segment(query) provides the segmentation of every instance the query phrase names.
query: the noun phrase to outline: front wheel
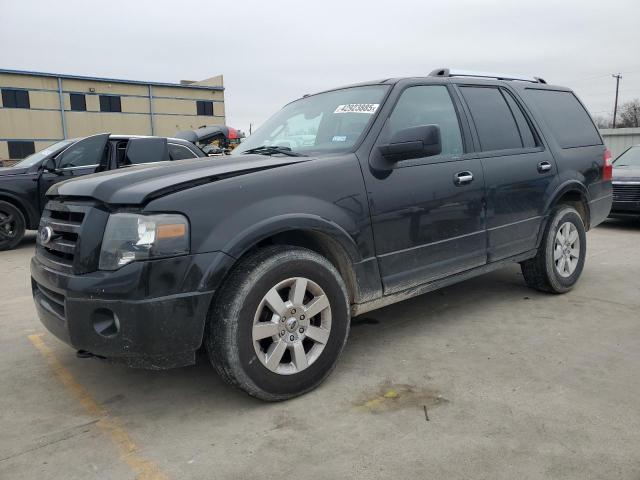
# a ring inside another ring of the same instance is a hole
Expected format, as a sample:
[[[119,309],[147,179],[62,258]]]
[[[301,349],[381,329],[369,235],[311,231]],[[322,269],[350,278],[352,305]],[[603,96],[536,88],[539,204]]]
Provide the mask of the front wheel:
[[[348,336],[350,316],[345,285],[337,270],[327,259],[312,251],[296,247],[274,246],[258,250],[241,260],[224,283],[215,299],[210,312],[206,340],[206,346],[212,363],[223,379],[258,398],[271,401],[284,400],[304,393],[314,388],[324,380],[334,367]]]
[[[583,269],[586,255],[586,233],[582,217],[574,208],[566,205],[561,205],[554,212],[546,228],[536,257],[521,263],[521,267],[524,278],[528,286],[542,291],[554,293],[563,293],[569,291],[577,282]]]
[[[25,232],[26,224],[23,214],[20,210],[10,203],[4,201],[0,201],[0,251],[13,249],[19,244],[23,237]]]

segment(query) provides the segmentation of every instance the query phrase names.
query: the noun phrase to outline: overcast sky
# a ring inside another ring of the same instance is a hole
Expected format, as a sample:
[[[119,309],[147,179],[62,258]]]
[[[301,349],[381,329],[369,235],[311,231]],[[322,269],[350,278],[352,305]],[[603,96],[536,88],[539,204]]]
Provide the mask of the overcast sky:
[[[532,74],[575,89],[594,115],[610,115],[613,107],[615,83],[610,74],[622,72],[620,102],[640,97],[640,0],[527,1],[497,0],[439,2],[398,0],[390,1],[307,0],[289,1],[229,0],[81,1],[0,0],[0,68],[178,83],[182,79],[200,80],[217,74],[225,75],[227,123],[247,131],[250,123],[258,125],[285,103],[306,93],[370,79],[423,75],[436,68],[443,67]]]

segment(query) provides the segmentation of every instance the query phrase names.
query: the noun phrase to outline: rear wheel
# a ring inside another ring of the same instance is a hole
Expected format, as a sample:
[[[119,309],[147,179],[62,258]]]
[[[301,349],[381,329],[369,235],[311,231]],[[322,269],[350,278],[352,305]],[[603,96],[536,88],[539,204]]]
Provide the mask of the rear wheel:
[[[4,201],[0,201],[0,251],[13,249],[19,244],[23,237],[25,232],[26,224],[23,214],[20,210],[10,203]]]
[[[270,401],[283,400],[305,393],[320,384],[334,367],[348,336],[350,316],[345,285],[335,267],[325,258],[310,250],[294,247],[274,246],[259,250],[240,261],[219,291],[210,311],[206,344],[212,364],[226,381],[261,399]]]
[[[561,205],[554,212],[547,226],[536,257],[521,263],[522,272],[527,285],[538,290],[554,293],[563,293],[569,291],[577,282],[583,269],[586,255],[586,233],[582,217],[574,208],[566,205]]]

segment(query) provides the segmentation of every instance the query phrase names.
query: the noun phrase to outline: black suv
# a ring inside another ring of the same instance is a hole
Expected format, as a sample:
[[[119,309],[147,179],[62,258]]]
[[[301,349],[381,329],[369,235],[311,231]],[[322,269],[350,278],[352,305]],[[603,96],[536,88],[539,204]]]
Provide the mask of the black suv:
[[[285,106],[226,158],[216,162],[179,161],[152,168],[142,166],[58,184],[49,190],[35,255],[31,264],[33,295],[40,319],[53,334],[87,355],[147,368],[166,368],[194,363],[196,351],[204,344],[215,369],[230,383],[265,400],[283,400],[315,388],[332,370],[348,337],[350,317],[518,262],[528,286],[560,294],[572,288],[582,272],[586,256],[586,231],[606,219],[611,206],[611,161],[600,136],[584,106],[568,88],[547,85],[542,79],[479,75],[438,70],[423,78],[386,79],[305,96]]]
[[[45,195],[47,191],[53,184],[72,178],[146,162],[206,157],[205,153],[193,143],[176,138],[110,135],[106,133],[93,136],[60,141],[26,158],[12,167],[0,168],[0,251],[14,248],[19,244],[24,235],[26,229],[36,229],[39,223],[40,216],[46,202]]]

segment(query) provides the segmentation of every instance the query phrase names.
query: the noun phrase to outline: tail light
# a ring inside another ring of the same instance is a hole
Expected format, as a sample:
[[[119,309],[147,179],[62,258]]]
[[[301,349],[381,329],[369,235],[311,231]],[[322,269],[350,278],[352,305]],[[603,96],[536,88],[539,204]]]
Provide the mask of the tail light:
[[[613,174],[613,168],[612,155],[610,150],[606,149],[603,156],[604,165],[603,166],[603,176],[602,174],[603,181],[611,181]]]

